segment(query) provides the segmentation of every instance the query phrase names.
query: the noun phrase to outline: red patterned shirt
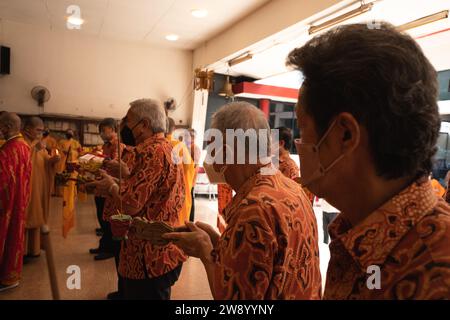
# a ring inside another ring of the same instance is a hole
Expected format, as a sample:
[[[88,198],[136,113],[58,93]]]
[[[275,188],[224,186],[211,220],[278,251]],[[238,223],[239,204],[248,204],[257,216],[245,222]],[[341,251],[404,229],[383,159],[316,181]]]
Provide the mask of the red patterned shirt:
[[[321,278],[319,266],[318,236],[315,216],[308,200],[300,186],[277,171],[276,175],[265,175],[257,174],[244,183],[225,210],[226,228],[212,254],[216,263],[213,288],[215,298],[227,300],[256,299],[321,299]]]
[[[181,164],[175,164],[172,159],[172,146],[165,138],[163,134],[156,134],[136,147],[134,151],[134,160],[130,176],[122,183],[121,190],[124,205],[140,209],[137,216],[146,218],[151,221],[163,221],[173,226],[178,224],[179,214],[184,202],[184,193],[183,170]],[[130,279],[144,279],[147,274],[150,278],[160,276],[171,271],[187,259],[185,255],[176,245],[171,243],[165,246],[154,246],[149,241],[134,239],[128,239],[122,243],[119,272],[124,277]]]
[[[450,299],[450,206],[441,198],[437,197],[429,181],[425,178],[414,183],[371,214],[364,220],[353,227],[345,218],[345,213],[340,214],[330,225],[329,230],[332,240],[330,247],[331,258],[329,264],[324,295],[326,299]],[[375,271],[370,266],[379,267],[379,289],[376,285]]]

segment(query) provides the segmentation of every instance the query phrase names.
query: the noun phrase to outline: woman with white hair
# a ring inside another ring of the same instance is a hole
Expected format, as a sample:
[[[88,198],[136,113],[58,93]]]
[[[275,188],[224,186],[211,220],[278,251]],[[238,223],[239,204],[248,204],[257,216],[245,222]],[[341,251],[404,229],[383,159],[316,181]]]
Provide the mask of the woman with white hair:
[[[163,235],[164,238],[172,240],[189,255],[200,258],[206,270],[214,299],[321,299],[321,281],[316,220],[308,199],[298,184],[285,176],[271,165],[270,156],[270,129],[264,114],[250,103],[236,102],[225,105],[213,115],[211,127],[215,130],[215,142],[208,145],[216,147],[210,163],[203,164],[211,182],[230,184],[236,194],[224,211],[227,226],[221,236],[210,226],[202,223],[186,223],[192,232],[176,232]]]

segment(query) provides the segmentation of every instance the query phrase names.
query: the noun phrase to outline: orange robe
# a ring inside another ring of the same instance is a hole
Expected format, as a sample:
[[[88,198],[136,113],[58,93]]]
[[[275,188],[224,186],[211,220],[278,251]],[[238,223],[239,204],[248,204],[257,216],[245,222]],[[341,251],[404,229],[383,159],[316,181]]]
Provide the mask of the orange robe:
[[[191,157],[190,152],[187,148],[185,144],[180,141],[172,139],[172,135],[168,135],[167,138],[170,142],[174,150],[177,154],[179,158],[182,162],[184,179],[185,191],[185,199],[184,204],[179,216],[179,225],[184,225],[185,221],[189,221],[189,219],[192,203],[191,189],[193,188],[195,176],[195,164]]]
[[[31,169],[30,148],[20,134],[10,139],[4,144],[0,150],[0,284],[5,285],[13,285],[19,281],[22,269],[24,244],[25,211],[29,201]]]
[[[47,225],[50,206],[50,201],[52,185],[54,174],[54,165],[50,163],[50,156],[45,148],[40,150],[36,148],[37,142],[35,142],[30,145],[31,150],[32,170],[30,187],[31,185],[31,192],[30,201],[26,211],[26,241],[25,245],[27,254],[35,256],[40,254],[40,229],[43,225]]]
[[[75,223],[75,208],[76,186],[76,182],[72,180],[68,182],[67,186],[63,187],[63,237],[66,238],[69,231],[74,227]],[[58,150],[59,149],[61,157],[58,167],[57,172],[63,172],[66,168],[66,160],[68,164],[73,163],[78,163],[78,158],[81,151],[81,146],[78,141],[72,139],[68,140],[64,139],[59,142]],[[73,172],[70,179],[77,179],[77,172]]]

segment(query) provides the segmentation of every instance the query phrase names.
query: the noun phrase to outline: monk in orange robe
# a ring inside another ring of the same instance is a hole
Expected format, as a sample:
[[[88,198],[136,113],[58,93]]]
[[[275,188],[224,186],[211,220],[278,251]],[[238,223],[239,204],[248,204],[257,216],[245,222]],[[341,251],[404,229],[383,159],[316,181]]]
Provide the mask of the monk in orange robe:
[[[52,157],[58,155],[59,155],[58,144],[57,140],[53,137],[51,135],[50,129],[46,127],[44,130],[43,134],[42,143],[45,147],[47,150],[48,154]],[[56,167],[55,165],[55,170],[51,173],[52,177],[51,178],[51,193],[54,194],[56,189],[55,182]]]
[[[75,208],[76,186],[75,180],[78,174],[75,170],[71,175],[71,180],[62,188],[63,202],[63,237],[66,238],[68,233],[75,225]],[[66,132],[66,139],[60,140],[58,147],[61,157],[57,170],[58,173],[65,171],[71,164],[78,164],[78,158],[82,150],[80,143],[74,139],[74,134],[73,130],[69,129]]]
[[[23,262],[25,211],[29,200],[29,186],[31,171],[30,148],[23,138],[20,133],[20,128],[21,122],[19,117],[14,113],[3,112],[0,116],[0,131],[6,140],[5,144],[0,149],[0,292],[13,288],[18,286],[21,274]]]
[[[40,255],[41,243],[41,235],[40,228],[48,224],[48,219],[50,207],[50,201],[52,185],[52,178],[54,177],[55,165],[61,158],[57,155],[51,157],[48,153],[41,140],[42,134],[44,131],[44,123],[39,117],[30,117],[24,121],[24,127],[22,134],[25,140],[31,149],[31,160],[32,164],[31,183],[31,192],[30,201],[26,211],[26,221],[25,226],[26,230],[25,239],[25,252],[27,257],[36,257]]]

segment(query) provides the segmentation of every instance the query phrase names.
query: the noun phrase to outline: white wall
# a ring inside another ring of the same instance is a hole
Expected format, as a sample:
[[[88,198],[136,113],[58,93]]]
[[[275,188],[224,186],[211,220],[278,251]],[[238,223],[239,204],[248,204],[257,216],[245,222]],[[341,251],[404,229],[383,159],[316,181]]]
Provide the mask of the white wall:
[[[121,117],[125,115],[129,102],[137,98],[148,97],[164,100],[172,95],[182,105],[172,115],[176,121],[182,120],[184,124],[190,124],[192,113],[192,64],[193,56],[191,51],[156,48],[140,44],[102,39],[97,37],[79,34],[75,31],[54,31],[9,21],[3,21],[0,44],[11,47],[11,74],[0,77],[0,110],[37,114],[39,109],[29,93],[34,85],[45,85],[51,92],[51,100],[45,104],[45,113],[53,113],[100,117]]]

